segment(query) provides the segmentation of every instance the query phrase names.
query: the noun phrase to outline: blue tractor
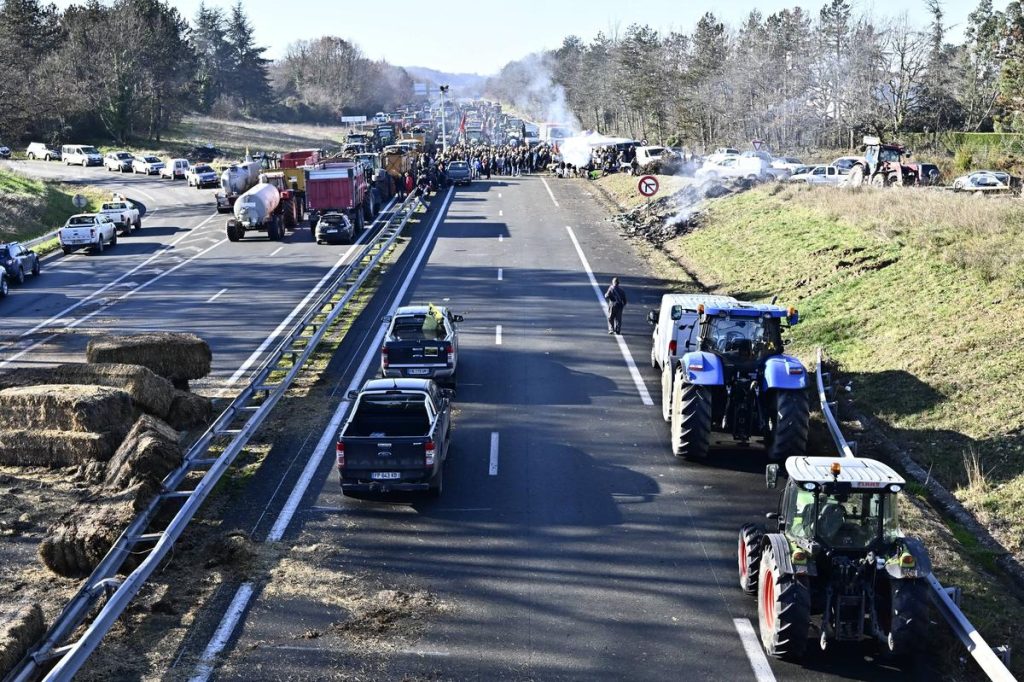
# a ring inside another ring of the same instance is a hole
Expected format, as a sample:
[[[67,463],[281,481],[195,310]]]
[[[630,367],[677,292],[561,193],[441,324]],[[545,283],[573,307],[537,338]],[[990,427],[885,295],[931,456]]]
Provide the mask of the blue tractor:
[[[707,457],[713,431],[727,433],[736,441],[745,443],[754,438],[762,438],[771,462],[805,454],[808,434],[809,410],[806,369],[798,359],[783,353],[782,325],[793,326],[799,321],[797,310],[773,305],[745,303],[729,297],[672,294],[664,296],[660,320],[652,310],[651,321],[657,323],[652,364],[663,368],[663,409],[670,424],[673,454],[690,459],[701,459]]]

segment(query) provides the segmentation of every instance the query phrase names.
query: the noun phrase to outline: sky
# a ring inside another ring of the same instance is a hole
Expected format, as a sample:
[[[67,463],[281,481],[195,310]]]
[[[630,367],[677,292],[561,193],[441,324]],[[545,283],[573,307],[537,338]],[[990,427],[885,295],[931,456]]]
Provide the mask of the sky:
[[[536,51],[558,48],[564,37],[574,33],[588,42],[598,32],[622,32],[630,23],[646,23],[657,29],[691,31],[703,14],[712,11],[729,25],[738,26],[753,8],[765,15],[797,5],[816,15],[826,0],[515,0],[511,2],[462,1],[433,3],[428,0],[386,0],[382,2],[354,2],[350,0],[295,0],[283,4],[278,0],[243,0],[259,44],[268,48],[267,57],[279,58],[292,41],[333,34],[356,43],[367,56],[401,66],[423,66],[451,73],[494,74],[507,63]],[[853,0],[855,11],[868,13],[879,19],[907,13],[913,24],[923,25],[929,20],[924,0]],[[950,41],[960,40],[965,19],[977,4],[977,0],[943,0]],[[168,0],[186,17],[193,18],[201,0]],[[229,7],[234,0],[207,0],[207,5]],[[994,0],[996,9],[1004,8],[1008,0]],[[58,7],[73,4],[72,0],[57,0]]]

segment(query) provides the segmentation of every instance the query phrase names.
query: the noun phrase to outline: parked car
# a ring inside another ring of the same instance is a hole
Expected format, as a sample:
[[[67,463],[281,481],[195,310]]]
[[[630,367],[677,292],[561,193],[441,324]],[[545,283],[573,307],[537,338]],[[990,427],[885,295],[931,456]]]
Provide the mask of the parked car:
[[[166,178],[174,180],[186,178],[189,168],[189,164],[188,159],[180,158],[168,159],[162,166],[159,171],[160,178]]]
[[[314,230],[316,244],[333,243],[351,244],[355,236],[354,228],[351,222],[344,213],[333,211],[321,215],[317,221]]]
[[[113,220],[109,215],[92,213],[90,214],[78,214],[71,216],[65,224],[58,232],[59,242],[63,252],[67,255],[74,251],[84,248],[88,248],[94,253],[102,253],[106,245],[115,246],[117,242],[117,231]]]
[[[461,185],[469,185],[472,181],[472,175],[471,170],[467,162],[463,161],[451,161],[447,167],[446,174],[449,182],[456,186]]]
[[[463,317],[452,313],[448,308],[430,304],[400,307],[388,321],[389,325],[382,345],[381,356],[381,374],[385,377],[429,378],[455,386],[458,366],[459,344],[457,324],[463,321]]]
[[[1011,177],[1008,173],[998,171],[980,170],[959,177],[954,180],[952,187],[954,192],[966,191],[971,192],[998,193],[1010,191]]]
[[[705,160],[708,163],[717,164],[726,158],[739,156],[740,152],[738,149],[725,147],[721,147],[716,149],[713,153],[707,156]]]
[[[99,151],[94,147],[89,145],[64,145],[61,149],[61,158],[66,165],[98,166],[103,164],[103,158]]]
[[[37,276],[40,272],[40,264],[38,255],[32,249],[26,249],[16,242],[0,243],[0,267],[16,284],[23,284],[27,273]]]
[[[104,166],[107,170],[119,172],[128,172],[132,170],[132,165],[133,157],[128,151],[120,151],[108,152],[104,157]]]
[[[147,175],[159,174],[164,165],[158,157],[150,155],[136,155],[132,162],[132,169],[134,174],[143,173]]]
[[[61,159],[61,152],[43,143],[35,142],[29,144],[26,150],[26,157],[31,160],[42,159],[48,161]]]
[[[12,153],[11,149],[7,146],[0,144],[0,159],[9,159]]]
[[[865,164],[865,159],[861,156],[842,156],[834,160],[830,165],[835,166],[840,174],[845,176],[849,174],[853,168],[859,164]]]
[[[800,159],[793,157],[774,157],[771,163],[772,167],[786,169],[795,174],[799,168],[807,167]]]
[[[198,163],[198,164],[190,166],[186,174],[186,179],[189,186],[199,189],[206,187],[215,187],[219,185],[219,175],[211,166],[206,163]]]
[[[788,182],[795,183],[803,183],[811,185],[825,185],[836,186],[844,182],[846,177],[839,173],[839,169],[834,166],[818,165],[816,166],[800,167],[799,171],[788,178]]]

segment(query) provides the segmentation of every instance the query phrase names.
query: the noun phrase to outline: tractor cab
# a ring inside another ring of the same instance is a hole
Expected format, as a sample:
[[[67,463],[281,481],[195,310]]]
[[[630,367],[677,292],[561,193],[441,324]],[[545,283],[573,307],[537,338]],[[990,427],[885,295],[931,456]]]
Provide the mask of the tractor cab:
[[[781,320],[785,318],[790,327],[798,322],[798,312],[794,309],[787,310],[773,306],[748,305],[734,308],[716,307],[699,309],[700,319],[700,347],[702,351],[715,353],[731,364],[740,364],[764,359],[782,352],[783,346]]]

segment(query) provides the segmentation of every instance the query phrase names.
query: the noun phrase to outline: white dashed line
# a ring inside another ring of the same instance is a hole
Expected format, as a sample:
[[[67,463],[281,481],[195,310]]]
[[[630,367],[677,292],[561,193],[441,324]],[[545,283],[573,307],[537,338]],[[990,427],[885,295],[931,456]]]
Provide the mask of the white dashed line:
[[[737,617],[733,622],[741,640],[742,645],[751,665],[753,671],[758,682],[775,682],[776,679],[771,669],[758,638],[749,620]]]
[[[282,246],[280,247],[279,247],[268,256],[272,257],[278,254],[284,247]]]
[[[541,178],[542,182],[547,190],[548,193],[552,201],[556,207],[560,207],[558,202],[555,197],[549,185],[544,178]]]
[[[502,345],[502,326],[497,324],[495,332],[495,345]]]
[[[624,339],[620,334],[614,335],[624,360],[644,405],[651,407],[654,403]],[[566,226],[570,238],[582,263],[593,290],[607,319],[608,307],[601,290],[597,282],[592,269],[571,227]]]
[[[207,303],[211,303],[213,302],[222,295],[229,290],[225,288],[216,293],[205,302]]]
[[[499,242],[503,242],[503,235],[499,234],[498,240]]]
[[[502,281],[503,279],[503,269],[498,267],[497,276],[498,281]]]
[[[503,210],[499,210],[499,217],[503,217]]]
[[[491,476],[496,476],[498,472],[499,434],[498,432],[491,432],[490,447],[489,474]]]

